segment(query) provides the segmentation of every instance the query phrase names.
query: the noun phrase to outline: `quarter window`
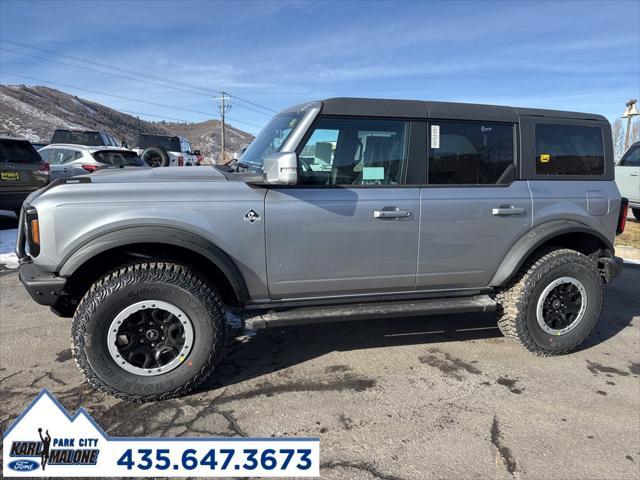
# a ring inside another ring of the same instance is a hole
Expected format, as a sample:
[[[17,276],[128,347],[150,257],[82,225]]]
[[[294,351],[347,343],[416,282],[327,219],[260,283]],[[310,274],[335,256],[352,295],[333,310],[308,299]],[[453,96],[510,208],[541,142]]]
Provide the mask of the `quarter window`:
[[[536,147],[536,173],[540,175],[604,175],[604,149],[602,131],[597,127],[566,125],[538,124],[535,129]]]
[[[430,124],[430,141],[428,171],[428,183],[437,185],[450,184],[468,184],[477,185],[502,183],[505,173],[510,166],[512,171],[514,162],[514,144],[513,125],[477,122],[464,122],[435,122]]]
[[[394,185],[401,184],[405,175],[407,160],[409,122],[393,120],[332,118],[326,117],[320,119],[305,145],[299,153],[299,183],[310,185]]]

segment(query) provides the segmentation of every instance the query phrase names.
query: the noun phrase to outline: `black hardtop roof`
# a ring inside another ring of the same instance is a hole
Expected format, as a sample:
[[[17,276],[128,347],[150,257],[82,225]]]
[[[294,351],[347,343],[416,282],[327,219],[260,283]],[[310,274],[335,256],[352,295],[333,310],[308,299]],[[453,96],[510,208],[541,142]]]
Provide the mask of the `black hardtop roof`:
[[[349,97],[338,97],[321,100],[323,106],[322,113],[329,115],[344,115],[413,118],[464,119],[488,120],[510,122],[518,122],[520,117],[530,116],[600,121],[608,122],[603,115],[575,112],[490,105],[450,102],[386,99],[359,98]]]

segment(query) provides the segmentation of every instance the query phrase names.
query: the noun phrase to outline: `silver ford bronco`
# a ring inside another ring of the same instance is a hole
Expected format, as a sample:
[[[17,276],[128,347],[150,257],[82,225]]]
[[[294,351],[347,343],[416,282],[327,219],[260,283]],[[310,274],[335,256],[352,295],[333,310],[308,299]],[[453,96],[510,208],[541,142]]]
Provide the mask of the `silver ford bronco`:
[[[548,356],[567,353],[588,337],[600,314],[604,285],[621,272],[621,260],[614,256],[614,238],[624,227],[627,206],[616,188],[610,125],[604,117],[590,114],[494,106],[419,101],[337,98],[292,107],[275,116],[238,160],[229,166],[108,171],[56,181],[28,197],[21,212],[17,246],[21,281],[34,300],[64,317],[73,317],[73,355],[91,385],[123,399],[149,401],[181,395],[197,387],[211,373],[222,352],[227,331],[225,311],[238,311],[246,328],[451,313],[495,311],[501,332],[534,354]]]

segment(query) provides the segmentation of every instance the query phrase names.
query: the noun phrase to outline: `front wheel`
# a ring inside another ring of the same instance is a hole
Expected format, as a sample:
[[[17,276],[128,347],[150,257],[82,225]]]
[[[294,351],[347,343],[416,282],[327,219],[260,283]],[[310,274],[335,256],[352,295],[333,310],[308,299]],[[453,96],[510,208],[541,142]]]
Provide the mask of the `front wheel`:
[[[211,373],[223,349],[226,331],[224,312],[219,296],[209,285],[185,266],[171,263],[137,263],[112,272],[95,283],[85,295],[77,308],[73,324],[73,351],[76,361],[91,385],[114,396],[133,401],[153,401],[183,395],[201,384]]]
[[[498,326],[506,337],[516,340],[532,353],[539,356],[549,356],[567,353],[580,344],[589,334],[597,322],[601,309],[603,298],[603,280],[596,266],[587,256],[569,249],[558,249],[541,253],[524,266],[510,285],[498,294]]]

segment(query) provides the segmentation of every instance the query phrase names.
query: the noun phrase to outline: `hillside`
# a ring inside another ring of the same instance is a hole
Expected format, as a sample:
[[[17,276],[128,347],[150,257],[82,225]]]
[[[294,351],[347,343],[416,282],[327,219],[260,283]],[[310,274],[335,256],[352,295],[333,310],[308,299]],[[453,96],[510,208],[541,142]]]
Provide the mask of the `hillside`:
[[[34,142],[48,142],[56,128],[82,128],[96,130],[104,130],[121,140],[133,145],[136,133],[142,132],[184,136],[189,139],[193,149],[199,149],[206,158],[219,158],[220,150],[220,123],[216,119],[198,123],[183,123],[149,122],[115,110],[100,104],[71,95],[49,87],[17,85],[0,85],[0,134],[24,137]],[[254,137],[250,134],[227,125],[226,136],[227,152],[232,152],[250,143]]]

